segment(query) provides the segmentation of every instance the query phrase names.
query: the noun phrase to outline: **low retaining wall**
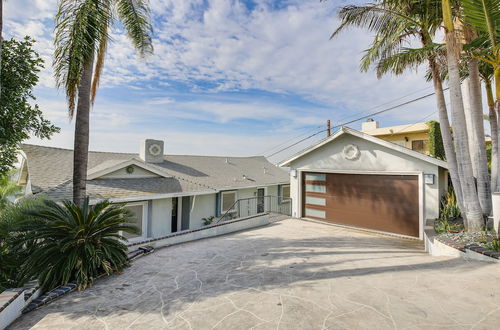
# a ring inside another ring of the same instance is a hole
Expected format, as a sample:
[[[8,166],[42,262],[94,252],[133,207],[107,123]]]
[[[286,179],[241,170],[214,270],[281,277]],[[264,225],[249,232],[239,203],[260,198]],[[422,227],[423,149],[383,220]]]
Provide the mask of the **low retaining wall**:
[[[459,245],[451,241],[441,241],[437,236],[434,229],[434,220],[427,220],[427,222],[424,231],[424,239],[425,251],[434,256],[443,256],[460,257],[465,259],[476,260],[495,263],[500,263],[500,253],[492,252],[478,246]]]
[[[499,237],[500,235],[500,192],[493,192],[492,195],[493,216],[493,228],[496,232]]]
[[[40,294],[40,289],[37,287],[33,288],[22,288],[8,289],[0,293],[0,329],[4,329],[8,326],[21,315],[23,310],[33,299],[37,298]]]
[[[138,248],[146,246],[151,246],[155,248],[164,247],[177,244],[227,234],[239,231],[267,225],[271,223],[271,221],[268,213],[236,219],[206,226],[196,229],[177,232],[169,235],[157,238],[150,238],[136,243],[128,244],[129,251],[137,250]]]

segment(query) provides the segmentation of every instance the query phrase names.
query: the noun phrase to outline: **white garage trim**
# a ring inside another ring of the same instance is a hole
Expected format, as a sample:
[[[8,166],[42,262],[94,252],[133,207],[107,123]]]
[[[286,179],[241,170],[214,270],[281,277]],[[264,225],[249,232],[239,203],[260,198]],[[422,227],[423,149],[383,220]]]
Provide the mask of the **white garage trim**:
[[[419,239],[423,241],[423,234],[425,214],[425,204],[424,200],[425,188],[423,177],[423,172],[419,171],[410,171],[406,172],[394,171],[366,171],[344,170],[315,169],[314,169],[301,168],[297,169],[298,174],[298,183],[297,181],[299,202],[297,206],[298,213],[297,216],[302,219],[303,215],[303,178],[304,172],[322,173],[343,174],[373,175],[395,175],[414,176],[418,176],[419,214]],[[404,237],[411,237],[409,236],[391,233],[393,235]],[[360,229],[357,226],[352,228]],[[343,225],[345,227],[349,227],[344,225]]]

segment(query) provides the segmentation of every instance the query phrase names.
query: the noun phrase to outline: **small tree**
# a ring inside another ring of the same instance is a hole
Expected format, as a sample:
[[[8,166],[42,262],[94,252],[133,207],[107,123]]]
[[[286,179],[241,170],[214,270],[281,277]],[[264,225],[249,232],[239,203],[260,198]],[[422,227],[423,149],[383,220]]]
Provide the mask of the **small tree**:
[[[60,131],[56,127],[43,117],[42,112],[37,105],[30,104],[35,98],[32,91],[38,82],[38,74],[43,66],[43,59],[32,49],[34,41],[27,36],[23,41],[7,40],[2,41],[0,86],[1,90],[0,101],[0,175],[6,174],[16,161],[19,144],[33,135],[42,138],[48,138],[53,134]]]

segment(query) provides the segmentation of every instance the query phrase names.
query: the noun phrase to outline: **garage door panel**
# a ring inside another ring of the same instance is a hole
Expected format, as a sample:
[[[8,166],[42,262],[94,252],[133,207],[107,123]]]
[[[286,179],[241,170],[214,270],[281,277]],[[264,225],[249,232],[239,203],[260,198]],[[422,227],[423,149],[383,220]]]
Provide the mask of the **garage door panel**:
[[[418,237],[419,231],[418,176],[389,175],[342,174],[325,173],[326,183],[326,191],[322,193],[304,191],[304,208],[326,210],[325,220],[331,222]],[[325,203],[324,207],[316,205],[314,198],[323,198]],[[315,213],[310,211],[309,214]]]

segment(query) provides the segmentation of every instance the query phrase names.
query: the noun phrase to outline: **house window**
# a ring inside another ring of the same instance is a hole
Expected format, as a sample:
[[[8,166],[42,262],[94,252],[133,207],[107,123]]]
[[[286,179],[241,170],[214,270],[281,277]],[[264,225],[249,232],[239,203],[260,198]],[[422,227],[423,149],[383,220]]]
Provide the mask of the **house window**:
[[[427,149],[428,141],[429,140],[413,140],[411,143],[412,147],[411,145],[412,150],[422,153],[425,153]]]
[[[326,193],[326,186],[324,185],[318,185],[310,184],[306,184],[306,192],[313,192],[322,193]]]
[[[131,212],[133,216],[130,220],[131,224],[135,226],[139,229],[139,234],[134,234],[125,232],[121,232],[121,235],[125,237],[129,240],[136,240],[140,238],[145,238],[147,235],[147,230],[146,226],[147,222],[147,202],[143,202],[139,203],[128,203],[124,208]]]
[[[325,181],[326,179],[326,174],[320,173],[307,173],[305,176],[305,180],[308,181]]]
[[[226,212],[230,211],[234,211],[235,204],[236,200],[236,191],[227,191],[221,193],[221,212],[225,213]]]
[[[290,185],[280,185],[278,190],[279,202],[281,203],[285,202],[285,203],[290,201]]]

